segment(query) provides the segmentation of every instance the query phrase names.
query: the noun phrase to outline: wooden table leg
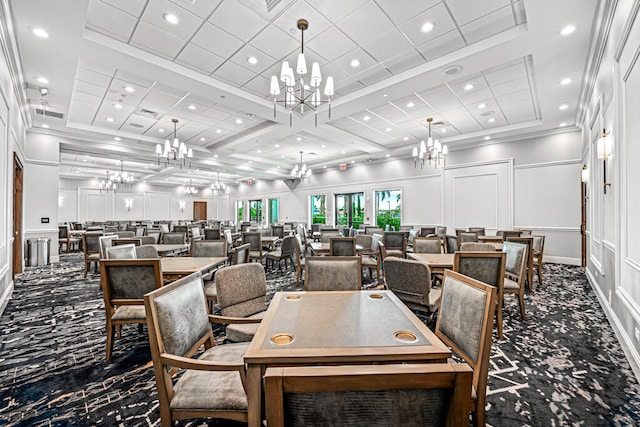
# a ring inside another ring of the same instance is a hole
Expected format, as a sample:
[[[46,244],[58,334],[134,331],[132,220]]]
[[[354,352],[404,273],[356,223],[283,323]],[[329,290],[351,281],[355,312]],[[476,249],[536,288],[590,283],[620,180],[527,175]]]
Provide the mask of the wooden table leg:
[[[254,364],[249,364],[247,368],[247,378],[246,391],[248,403],[248,427],[262,427],[262,369],[260,365]]]

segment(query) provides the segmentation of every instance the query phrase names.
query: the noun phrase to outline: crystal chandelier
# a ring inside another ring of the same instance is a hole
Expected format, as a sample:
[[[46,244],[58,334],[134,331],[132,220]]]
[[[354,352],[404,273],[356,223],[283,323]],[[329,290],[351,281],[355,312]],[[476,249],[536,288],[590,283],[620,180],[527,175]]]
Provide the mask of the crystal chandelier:
[[[158,164],[160,164],[161,158],[165,163],[165,167],[171,164],[179,165],[181,169],[188,163],[189,168],[191,168],[191,160],[193,157],[193,152],[190,147],[188,150],[184,142],[180,142],[177,137],[177,127],[178,119],[172,119],[174,126],[173,145],[169,140],[165,140],[164,151],[161,144],[156,144],[156,152],[158,159]]]
[[[184,190],[184,194],[187,196],[193,197],[197,195],[198,191],[199,190],[192,186],[192,181],[190,178],[189,182],[189,186],[185,186],[183,192]]]
[[[308,21],[300,18],[297,22],[297,27],[301,32],[301,52],[298,56],[297,61],[297,65],[295,70],[298,75],[297,82],[293,70],[287,61],[283,61],[280,76],[280,80],[284,86],[280,87],[277,76],[271,76],[271,82],[270,93],[274,98],[273,104],[274,108],[274,119],[276,116],[276,105],[279,103],[283,105],[285,109],[289,111],[290,123],[292,127],[292,111],[297,111],[303,116],[306,108],[314,111],[315,117],[315,125],[317,128],[317,108],[324,103],[328,103],[329,107],[329,120],[331,117],[331,98],[334,94],[334,88],[333,77],[327,77],[324,92],[326,99],[321,99],[320,86],[322,79],[319,64],[314,62],[311,68],[311,75],[309,80],[306,84],[304,79],[307,74],[307,70],[306,61],[304,55],[304,31],[308,29]],[[283,99],[276,99],[281,92],[281,88],[284,92]]]
[[[311,169],[308,169],[306,164],[304,163],[302,157],[303,153],[304,152],[300,151],[300,163],[295,165],[292,171],[291,170],[291,175],[292,179],[297,180],[309,179],[312,173]]]
[[[217,173],[217,180],[216,182],[211,184],[211,189],[216,193],[223,193],[226,191],[227,187],[224,183],[220,181],[219,174],[219,170]]]
[[[419,159],[422,170],[426,159],[430,166],[433,159],[434,165],[437,169],[441,162],[444,167],[445,165],[445,157],[448,153],[448,149],[447,145],[443,145],[437,140],[434,141],[432,137],[431,128],[432,118],[427,118],[428,126],[428,138],[426,144],[424,140],[422,140],[419,145],[419,147],[413,147],[412,155],[414,158],[414,167],[417,167],[418,161]]]

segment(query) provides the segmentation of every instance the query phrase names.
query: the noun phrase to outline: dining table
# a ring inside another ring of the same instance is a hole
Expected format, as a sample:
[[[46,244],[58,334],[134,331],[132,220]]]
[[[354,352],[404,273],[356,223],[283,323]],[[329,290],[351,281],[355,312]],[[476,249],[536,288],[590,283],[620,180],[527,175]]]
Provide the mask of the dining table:
[[[203,276],[213,271],[220,266],[225,264],[227,257],[161,257],[161,263],[163,279],[167,281],[174,281],[200,270]]]
[[[316,255],[320,255],[324,254],[325,255],[330,253],[330,243],[328,242],[311,242],[310,245],[312,253],[312,254]],[[356,252],[360,252],[364,249],[362,245],[356,244]]]
[[[189,244],[186,243],[182,244],[159,244],[151,245],[157,250],[160,257],[167,257],[178,256],[187,253],[189,250]]]
[[[407,252],[407,258],[414,260],[420,261],[428,265],[432,273],[436,273],[440,274],[443,273],[445,269],[452,269],[454,262],[454,253],[423,253]]]
[[[339,364],[363,364],[432,363],[445,362],[451,355],[449,348],[409,309],[390,291],[376,290],[372,291],[281,292],[275,294],[244,356],[247,372],[246,390],[248,402],[248,425],[252,427],[262,426],[263,396],[262,378],[267,367]]]

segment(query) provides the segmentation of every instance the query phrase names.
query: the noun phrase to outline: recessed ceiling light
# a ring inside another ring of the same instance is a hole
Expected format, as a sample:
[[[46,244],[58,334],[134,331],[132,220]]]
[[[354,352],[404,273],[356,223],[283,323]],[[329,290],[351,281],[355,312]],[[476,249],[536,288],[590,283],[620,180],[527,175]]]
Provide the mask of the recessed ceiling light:
[[[416,105],[412,102],[408,102],[406,105],[406,107],[411,108],[415,106]]]
[[[196,106],[192,104],[189,104],[187,108],[191,110],[196,110]]]
[[[159,128],[158,131],[159,133],[163,133],[166,131],[162,128]]]
[[[482,103],[478,105],[477,108],[482,109],[486,108],[488,106],[484,103]]]
[[[402,139],[405,141],[408,141],[409,139],[410,138],[406,136]]]
[[[326,169],[327,167],[327,165],[324,165],[323,168]]]
[[[47,128],[51,127],[47,124],[42,124],[41,127],[49,129]]]
[[[351,160],[352,165],[354,162],[355,164],[355,160]]]
[[[124,90],[127,92],[131,93],[135,92],[135,89],[131,86],[127,86],[129,85],[125,86],[124,85]]]
[[[261,153],[261,149],[260,151],[258,148],[257,153]]]
[[[492,138],[490,136],[486,136],[485,135],[484,140],[489,140]]]
[[[390,157],[391,155],[392,154],[388,154],[384,157]]]
[[[34,28],[32,31],[34,35],[35,35],[41,38],[49,38],[49,33],[45,30],[42,28]]]
[[[279,148],[281,146],[279,144],[275,144],[275,148]]]
[[[474,85],[470,83],[469,83],[464,86],[464,90],[468,91],[473,89],[474,87]]]
[[[421,32],[426,33],[431,31],[435,28],[435,24],[433,22],[429,21],[426,21],[421,27]]]
[[[366,115],[363,117],[364,122],[365,121],[369,121],[370,119],[370,117]]]
[[[568,104],[566,103],[564,103],[560,105],[559,108],[560,110],[564,110],[568,109]]]
[[[384,92],[383,97],[388,97],[388,95],[389,94],[385,93]]]
[[[250,159],[248,163],[251,164],[252,162]]]
[[[178,24],[179,21],[177,16],[173,14],[169,13],[165,13],[163,16],[163,17],[165,20],[167,22],[174,25]]]
[[[448,129],[444,128],[440,130],[441,133],[445,133],[448,131],[446,130]]]
[[[106,121],[111,122],[115,121],[114,120],[112,117],[108,117],[107,116]]]
[[[296,141],[300,141],[303,139],[301,137],[297,137],[296,140]]]
[[[392,130],[392,128],[391,127],[387,127],[385,130],[387,131],[385,132],[391,132]]]
[[[576,28],[574,25],[569,25],[562,28],[562,29],[559,33],[560,35],[565,36],[570,34],[574,32]]]
[[[115,138],[114,136],[114,140],[117,141],[121,141],[121,138],[116,136]]]
[[[116,103],[115,105],[114,103],[114,108],[118,109],[122,109],[123,108],[122,104],[118,103]]]
[[[221,129],[217,129],[216,132],[217,133],[219,134],[223,132],[222,131]]]
[[[560,82],[561,85],[567,85],[571,83],[572,81],[572,79],[570,78],[563,78]]]
[[[324,145],[321,145],[321,148],[326,148],[326,145],[322,144]]]
[[[204,136],[203,138],[202,136],[200,139],[201,142],[204,142],[205,140]]]
[[[235,121],[236,124],[242,124],[242,120],[239,118],[238,117]]]
[[[258,62],[257,58],[253,56],[251,56],[247,58],[247,62],[253,65],[257,64]]]
[[[280,166],[278,164],[277,169],[280,169]]]
[[[214,158],[217,158],[218,156],[218,154],[214,154]]]
[[[360,66],[360,61],[357,59],[353,59],[350,63],[351,67],[355,68],[359,66]]]
[[[565,122],[563,122],[559,124],[559,127],[563,127],[567,126],[567,123]]]
[[[43,77],[38,77],[37,80],[39,83],[44,84],[49,84],[49,82],[47,78]]]
[[[491,123],[495,122],[495,118],[492,118],[488,119],[488,122]]]
[[[341,154],[345,154],[345,151],[341,151]]]

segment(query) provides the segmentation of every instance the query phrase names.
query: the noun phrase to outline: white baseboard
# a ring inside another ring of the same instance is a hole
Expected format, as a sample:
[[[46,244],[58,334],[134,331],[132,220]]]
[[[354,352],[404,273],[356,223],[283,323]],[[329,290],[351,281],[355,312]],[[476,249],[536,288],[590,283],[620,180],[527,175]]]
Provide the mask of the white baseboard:
[[[9,285],[5,291],[1,297],[0,295],[0,314],[1,316],[3,312],[12,296],[12,295],[14,288],[14,282],[12,279],[9,283]]]
[[[548,256],[543,256],[543,262],[545,262],[563,264],[579,266],[581,265],[581,259],[579,258],[568,257]]]
[[[631,339],[624,329],[618,318],[606,301],[607,300],[601,291],[595,279],[589,270],[585,269],[586,275],[592,288],[597,296],[599,302],[617,337],[635,375],[637,380],[640,382],[640,355],[635,348]]]

